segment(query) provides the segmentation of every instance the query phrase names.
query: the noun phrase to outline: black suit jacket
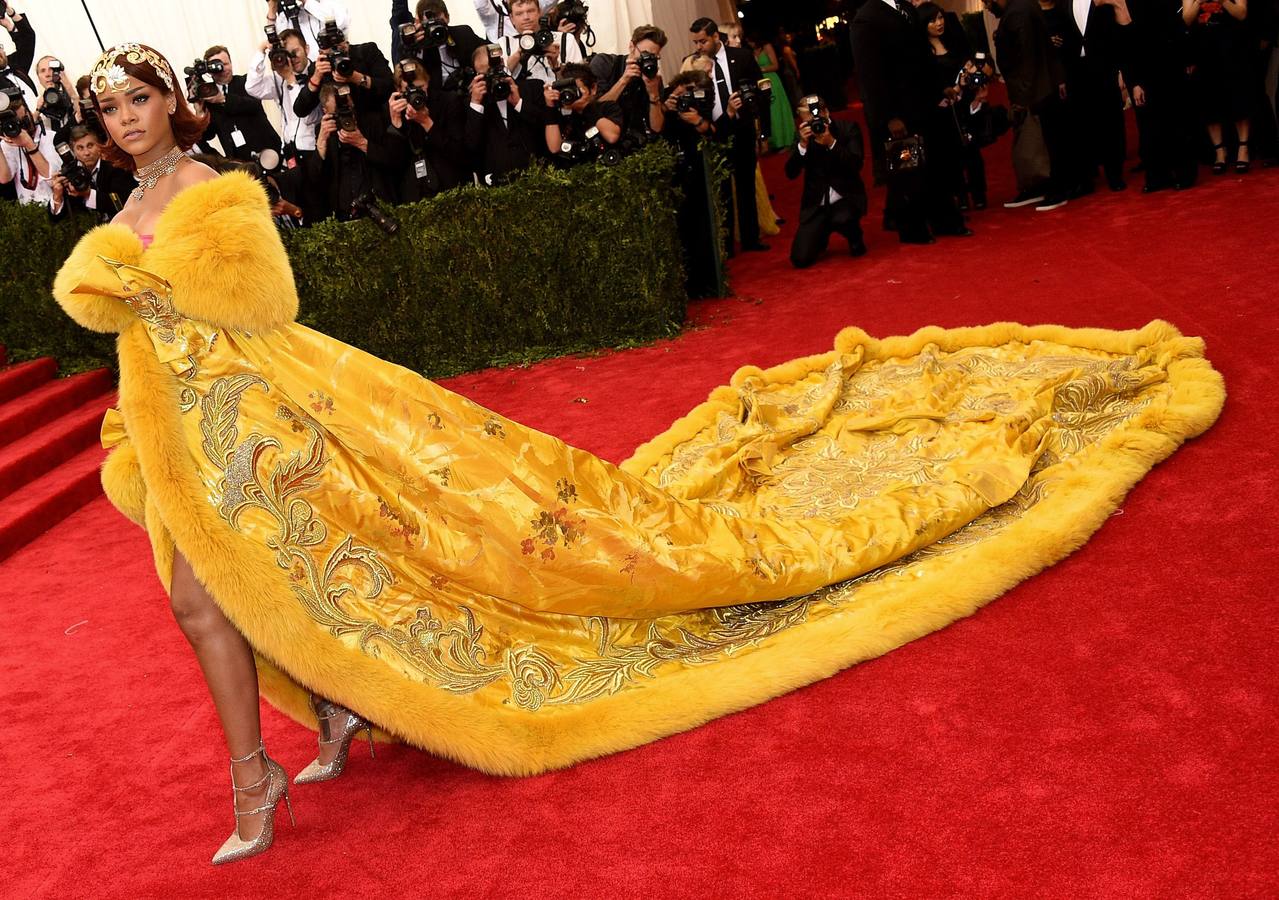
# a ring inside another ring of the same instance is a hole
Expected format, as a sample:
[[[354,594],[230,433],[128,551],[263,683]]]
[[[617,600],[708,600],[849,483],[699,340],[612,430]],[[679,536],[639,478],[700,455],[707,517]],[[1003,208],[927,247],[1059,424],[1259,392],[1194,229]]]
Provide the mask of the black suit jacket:
[[[356,112],[360,114],[381,113],[394,89],[394,79],[388,62],[376,43],[350,44],[348,52],[356,71],[368,76],[372,81],[371,88],[352,86],[351,94]],[[319,91],[312,91],[309,80],[302,85],[294,103],[294,112],[300,118],[305,118],[320,104]]]
[[[801,223],[817,213],[829,191],[833,189],[852,204],[859,215],[865,215],[868,208],[867,194],[860,173],[864,160],[864,149],[861,131],[856,123],[832,120],[829,131],[835,138],[835,145],[829,149],[812,139],[809,143],[806,153],[801,155],[796,144],[785,164],[785,173],[790,180],[804,175],[801,203]]]
[[[402,129],[389,124],[381,139],[385,145],[389,182],[397,190],[399,203],[414,202],[457,186],[464,180],[471,180],[464,163],[462,99],[456,93],[441,93],[431,98],[428,107],[434,124],[428,133],[419,125],[406,118]],[[418,178],[417,162],[420,158],[430,168],[427,179]]]
[[[245,161],[250,160],[253,152],[270,148],[278,151],[281,147],[280,138],[266,114],[262,101],[247,94],[245,87],[246,75],[234,75],[227,87],[224,103],[206,103],[205,108],[210,116],[210,123],[203,137],[205,141],[218,138],[225,156]],[[237,147],[232,135],[237,126],[244,139],[244,146]]]
[[[1093,64],[1118,69],[1125,69],[1128,61],[1128,45],[1130,26],[1121,26],[1116,22],[1114,6],[1089,5],[1089,13],[1084,30],[1081,34],[1072,12],[1067,8],[1063,21],[1065,29],[1066,46],[1061,49],[1071,48],[1074,52],[1063,55],[1063,62],[1069,67],[1081,59],[1080,53],[1092,60]]]
[[[38,98],[41,92],[37,90],[30,73],[34,59],[36,36],[28,17],[24,15],[21,20],[15,23],[15,29],[10,36],[16,48],[8,54],[9,76],[19,77]]]
[[[132,172],[117,167],[102,159],[97,170],[94,187],[97,193],[96,210],[88,210],[85,199],[67,195],[60,213],[53,216],[53,220],[60,220],[72,213],[77,215],[92,214],[100,221],[105,222],[110,221],[123,207],[127,202],[131,193],[138,184]]]
[[[724,74],[728,81],[728,91],[730,95],[740,90],[741,86],[746,83],[754,84],[764,76],[754,55],[746,48],[726,47],[725,50],[728,61],[728,71]],[[738,116],[735,120],[728,117],[726,112],[715,121],[717,138],[725,139],[738,132],[754,134],[754,121],[746,116]],[[715,71],[711,68],[712,90],[718,90],[715,81]]]
[[[544,82],[530,78],[519,86],[523,102],[519,112],[508,104],[508,122],[504,124],[495,102],[486,98],[482,113],[474,111],[468,101],[465,110],[464,146],[482,180],[485,175],[504,176],[509,173],[527,168],[534,158],[546,155],[545,125],[546,121],[545,107],[542,102]]]
[[[1065,79],[1057,53],[1051,42],[1051,34],[1048,23],[1036,0],[1009,0],[994,37],[998,64],[1006,82],[1010,103],[1032,109],[1055,94]]]
[[[919,132],[936,101],[931,51],[924,30],[909,19],[893,10],[882,0],[866,0],[854,18],[851,27],[852,48],[872,142],[879,146],[888,136],[888,121],[895,118],[901,119],[909,131]]]
[[[450,43],[446,50],[459,67],[469,67],[475,50],[487,43],[468,26],[449,26]],[[429,74],[432,92],[442,88],[445,77],[439,49],[423,49],[418,57]],[[459,91],[465,94],[470,85],[458,85]]]

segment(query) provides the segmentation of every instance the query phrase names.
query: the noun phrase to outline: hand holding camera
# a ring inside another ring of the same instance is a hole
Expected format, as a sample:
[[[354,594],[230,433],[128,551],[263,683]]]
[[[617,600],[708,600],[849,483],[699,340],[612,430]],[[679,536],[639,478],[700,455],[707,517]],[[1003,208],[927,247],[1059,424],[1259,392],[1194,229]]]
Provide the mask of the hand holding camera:
[[[469,90],[470,96],[470,102],[476,105],[482,105],[487,95],[488,82],[486,76],[478,74],[471,81]]]

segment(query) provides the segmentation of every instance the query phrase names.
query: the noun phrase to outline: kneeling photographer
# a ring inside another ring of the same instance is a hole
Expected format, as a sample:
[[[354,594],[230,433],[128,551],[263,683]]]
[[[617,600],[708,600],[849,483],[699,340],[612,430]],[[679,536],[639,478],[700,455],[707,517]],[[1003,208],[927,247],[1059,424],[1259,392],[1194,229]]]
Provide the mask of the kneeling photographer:
[[[791,248],[790,257],[793,267],[800,268],[811,266],[826,249],[832,233],[839,233],[847,240],[850,255],[857,257],[867,253],[860,222],[868,207],[867,194],[860,173],[864,160],[864,149],[861,131],[856,123],[831,120],[825,101],[815,95],[803,97],[799,110],[800,120],[798,141],[785,165],[785,173],[789,179],[804,177],[799,222]]]
[[[560,71],[562,77],[546,88],[545,101],[550,110],[546,127],[546,141],[549,152],[562,164],[572,165],[597,159],[610,163],[621,157],[616,148],[622,136],[623,113],[617,102],[596,99],[597,81],[589,67],[582,64],[569,64]]]
[[[385,144],[388,166],[388,178],[401,203],[416,202],[457,186],[462,182],[465,171],[462,142],[462,104],[453,93],[431,90],[430,78],[422,63],[407,58],[396,68],[397,89],[391,96],[388,106],[390,125],[386,131]]]
[[[324,85],[331,84],[349,87],[356,110],[361,114],[376,113],[380,115],[394,87],[394,82],[390,67],[376,43],[350,44],[343,30],[330,19],[317,37],[320,53],[310,77],[298,94],[294,107],[297,117],[307,117],[320,103],[320,91]]]
[[[716,234],[718,228],[711,203],[708,165],[704,155],[703,142],[715,140],[715,130],[712,122],[714,83],[705,71],[690,70],[681,73],[673,79],[664,102],[665,118],[663,137],[675,147],[677,158],[675,185],[679,190],[681,198],[677,211],[677,225],[684,256],[687,294],[692,298],[714,296],[719,292],[719,266]]]
[[[317,142],[317,155],[308,161],[307,189],[319,193],[324,199],[323,217],[334,214],[341,222],[360,217],[363,210],[359,201],[368,195],[389,202],[394,198],[384,174],[390,162],[381,139],[383,117],[377,112],[360,114],[356,109],[350,84],[326,84],[320,90],[320,100],[323,111]],[[378,136],[379,140],[371,141],[368,135]]]
[[[11,85],[6,85],[0,91],[0,184],[14,183],[18,203],[48,205],[53,197],[52,177],[60,170],[61,162],[55,150],[54,136],[42,120],[38,121],[28,108],[22,91]]]
[[[507,183],[529,166],[533,159],[545,153],[545,125],[548,113],[544,99],[544,83],[531,79],[520,85],[505,68],[502,48],[494,43],[478,48],[473,55],[472,66],[477,73],[471,82],[469,103],[465,115],[464,147],[482,183],[492,185]]]
[[[596,76],[601,100],[617,102],[623,111],[625,131],[640,143],[663,131],[665,124],[660,68],[661,54],[667,43],[667,36],[663,30],[653,25],[641,25],[633,31],[628,54],[597,53],[591,58],[590,67]]]
[[[137,183],[132,173],[115,166],[102,158],[102,144],[96,132],[86,125],[75,125],[69,129],[66,143],[54,143],[61,164],[59,172],[53,176],[50,211],[55,220],[69,216],[87,212],[97,222],[109,222],[124,206]]]

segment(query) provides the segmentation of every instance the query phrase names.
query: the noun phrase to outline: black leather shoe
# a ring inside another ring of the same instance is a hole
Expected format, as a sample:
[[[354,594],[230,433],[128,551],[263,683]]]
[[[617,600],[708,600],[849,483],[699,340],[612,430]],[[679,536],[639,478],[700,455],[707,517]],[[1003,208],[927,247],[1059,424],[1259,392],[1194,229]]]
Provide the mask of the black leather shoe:
[[[936,242],[934,238],[928,234],[916,235],[912,236],[902,235],[899,231],[899,239],[902,244],[916,244],[923,245],[932,244]]]
[[[744,245],[741,248],[743,252],[762,252],[767,251],[771,248],[769,245],[762,242],[757,242],[756,244]]]
[[[1160,191],[1169,187],[1169,184],[1165,182],[1154,180],[1147,180],[1142,189],[1142,194],[1148,194]]]

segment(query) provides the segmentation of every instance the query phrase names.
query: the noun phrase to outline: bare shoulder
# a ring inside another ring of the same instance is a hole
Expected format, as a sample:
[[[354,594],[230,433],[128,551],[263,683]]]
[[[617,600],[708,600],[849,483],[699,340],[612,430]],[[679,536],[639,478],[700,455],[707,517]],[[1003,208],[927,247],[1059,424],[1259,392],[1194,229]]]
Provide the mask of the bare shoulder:
[[[217,178],[218,174],[215,170],[203,163],[194,160],[190,160],[178,168],[174,175],[178,188],[180,189]]]

